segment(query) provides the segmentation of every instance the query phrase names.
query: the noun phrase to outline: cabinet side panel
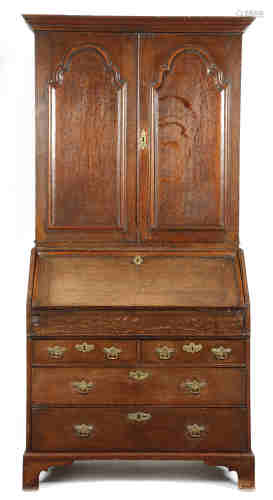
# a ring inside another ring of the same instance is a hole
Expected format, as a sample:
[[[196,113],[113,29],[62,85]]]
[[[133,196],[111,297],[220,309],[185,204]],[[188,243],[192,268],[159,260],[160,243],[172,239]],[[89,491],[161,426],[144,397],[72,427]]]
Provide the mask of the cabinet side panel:
[[[28,289],[27,294],[26,317],[27,320],[26,325],[27,332],[26,345],[26,406],[26,449],[29,450],[31,446],[31,383],[31,364],[32,366],[31,342],[32,342],[29,336],[31,334],[32,320],[32,302],[34,282],[35,270],[36,265],[37,261],[36,256],[36,250],[34,247],[31,252],[29,271]]]

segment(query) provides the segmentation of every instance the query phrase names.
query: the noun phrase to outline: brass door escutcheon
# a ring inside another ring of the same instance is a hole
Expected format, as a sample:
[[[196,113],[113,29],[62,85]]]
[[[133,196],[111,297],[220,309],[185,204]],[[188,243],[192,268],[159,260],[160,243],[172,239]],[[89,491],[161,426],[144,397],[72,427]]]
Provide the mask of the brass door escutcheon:
[[[89,352],[95,350],[95,345],[91,344],[87,344],[85,341],[84,343],[75,345],[75,349],[80,352]]]
[[[208,384],[204,381],[200,381],[196,379],[192,379],[194,380],[187,380],[181,384],[181,387],[185,389],[185,393],[186,392],[196,395],[199,395],[201,391],[201,388],[206,386]]]
[[[213,353],[215,358],[218,360],[224,360],[228,359],[229,355],[230,353],[231,355],[232,349],[230,348],[225,348],[222,346],[217,347],[211,348],[211,352]]]
[[[201,433],[205,431],[205,426],[201,425],[193,424],[189,425],[186,425],[186,431],[188,435],[192,438],[199,438],[201,437]]]
[[[64,353],[67,349],[67,348],[56,345],[57,346],[49,347],[48,348],[48,353],[50,358],[55,359],[59,359],[63,358]]]
[[[130,371],[129,374],[129,378],[131,378],[135,380],[140,381],[144,380],[150,375],[149,372],[147,372],[139,370],[134,370],[136,371]]]
[[[173,353],[177,350],[176,349],[165,345],[164,346],[155,348],[155,351],[158,355],[160,360],[167,360],[171,358]]]
[[[183,347],[183,351],[190,353],[196,353],[201,351],[203,347],[202,344],[196,344],[193,342],[188,343],[190,344],[184,344]]]
[[[106,347],[103,349],[105,354],[106,354],[107,359],[115,360],[120,358],[120,354],[122,351],[122,349],[120,348],[114,347],[116,346],[111,346],[110,348]]]
[[[94,387],[94,383],[83,380],[79,381],[76,381],[72,383],[73,387],[81,394],[88,394],[93,387]]]
[[[73,427],[77,436],[84,438],[85,438],[89,437],[94,427],[92,425],[86,424],[76,424],[78,425],[74,425]]]
[[[141,412],[138,412],[134,413],[130,413],[128,414],[128,418],[130,421],[137,422],[143,422],[147,421],[152,418],[152,415],[149,413]]]
[[[145,150],[147,147],[148,140],[147,137],[147,132],[144,128],[143,130],[142,128],[140,136],[139,145],[141,150]]]

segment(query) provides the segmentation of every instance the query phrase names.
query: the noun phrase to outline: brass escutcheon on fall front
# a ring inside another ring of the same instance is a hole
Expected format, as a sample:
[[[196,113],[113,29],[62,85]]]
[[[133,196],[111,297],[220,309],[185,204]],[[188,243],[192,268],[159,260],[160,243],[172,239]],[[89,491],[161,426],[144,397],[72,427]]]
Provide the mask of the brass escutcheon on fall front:
[[[84,342],[81,344],[77,344],[75,345],[75,349],[80,352],[90,352],[94,350],[95,350],[95,345],[91,344],[86,344],[88,343]]]
[[[191,380],[187,380],[181,384],[181,387],[185,389],[185,392],[188,392],[195,395],[199,395],[201,391],[201,388],[206,386],[208,384],[204,381],[199,381],[198,379],[195,379]]]
[[[228,359],[229,355],[230,353],[231,355],[232,349],[230,348],[225,348],[222,346],[217,347],[211,348],[211,352],[213,353],[215,358],[218,360],[224,360]]]
[[[170,359],[172,355],[176,350],[175,348],[164,345],[164,346],[155,348],[155,351],[158,355],[161,360],[166,360]]]
[[[203,347],[202,344],[196,344],[193,342],[188,343],[190,344],[184,344],[182,350],[189,353],[196,353],[201,351]]]
[[[128,418],[130,421],[137,422],[143,422],[147,421],[152,418],[152,415],[149,413],[141,412],[138,412],[134,413],[130,413],[128,414]]]
[[[48,346],[48,351],[49,357],[54,359],[58,359],[62,358],[64,353],[67,349],[64,347],[63,347],[56,345],[57,346],[49,347]]]
[[[193,424],[189,425],[186,425],[186,431],[188,435],[192,438],[199,438],[201,437],[201,433],[205,431],[205,426],[201,425]]]
[[[129,374],[129,378],[131,378],[135,380],[140,381],[144,380],[150,375],[149,372],[147,372],[139,370],[134,370],[136,371],[130,371]]]
[[[72,385],[80,394],[88,394],[90,390],[94,387],[94,383],[83,380],[79,381],[79,382],[77,381],[73,382]]]
[[[115,360],[120,358],[120,354],[122,351],[122,349],[120,348],[116,348],[115,346],[108,347],[106,347],[103,349],[105,354],[106,354],[107,359]]]
[[[92,429],[93,431],[93,426],[88,424],[76,424],[78,425],[74,425],[73,427],[77,436],[81,437],[86,438],[90,436]]]
[[[143,264],[144,260],[143,257],[142,257],[138,255],[139,256],[136,256],[134,257],[133,262],[134,264],[139,265]]]

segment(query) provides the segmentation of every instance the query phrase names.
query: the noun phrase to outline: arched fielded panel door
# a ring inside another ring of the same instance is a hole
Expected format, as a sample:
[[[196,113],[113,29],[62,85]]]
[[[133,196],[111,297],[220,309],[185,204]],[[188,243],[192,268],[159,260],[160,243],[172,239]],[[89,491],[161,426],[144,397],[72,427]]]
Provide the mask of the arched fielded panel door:
[[[111,36],[90,36],[84,42],[82,34],[71,34],[65,45],[59,46],[56,36],[50,44],[58,48],[51,62],[53,70],[48,81],[48,129],[49,133],[47,175],[48,195],[45,201],[44,238],[51,241],[125,241],[136,239],[135,222],[135,156],[127,153],[135,147],[136,139],[136,112],[130,101],[135,99],[136,89],[136,76],[129,56],[135,55],[135,37],[131,35],[129,40],[121,35],[111,50]],[[129,122],[131,129],[128,133],[127,125]]]
[[[231,80],[217,63],[221,58],[215,54],[215,47],[210,47],[208,42],[196,40],[194,46],[183,36],[173,35],[167,39],[161,34],[152,39],[144,35],[141,46],[141,78],[142,126],[147,135],[147,149],[142,151],[140,173],[141,179],[140,188],[145,201],[141,215],[142,225],[142,238],[147,241],[155,241],[183,243],[209,243],[220,244],[237,237],[234,233],[236,214],[236,207],[231,205],[231,196],[232,171],[230,141],[230,110]]]

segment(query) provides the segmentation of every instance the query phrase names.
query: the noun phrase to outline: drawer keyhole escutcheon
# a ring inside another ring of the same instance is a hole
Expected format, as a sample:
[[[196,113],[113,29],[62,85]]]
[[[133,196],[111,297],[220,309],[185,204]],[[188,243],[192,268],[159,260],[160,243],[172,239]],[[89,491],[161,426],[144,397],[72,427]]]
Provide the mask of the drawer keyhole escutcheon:
[[[151,419],[152,417],[153,416],[149,413],[141,412],[137,412],[135,413],[129,413],[128,415],[128,419],[133,422],[137,422],[139,423],[147,421]]]
[[[181,384],[181,387],[184,388],[185,392],[190,393],[194,395],[200,395],[201,391],[201,389],[207,385],[208,384],[204,381],[199,381],[198,379],[195,379],[191,380],[187,380]]]
[[[110,346],[112,347],[106,347],[103,349],[107,359],[116,360],[120,358],[120,354],[122,351],[123,350],[114,346]]]
[[[85,438],[89,437],[94,427],[92,425],[86,424],[78,424],[73,426],[75,432],[78,437]]]
[[[94,383],[83,380],[82,380],[78,382],[77,381],[72,383],[73,387],[81,394],[88,394],[93,387],[94,387]]]
[[[146,379],[150,375],[149,372],[147,372],[139,370],[134,370],[136,371],[130,371],[129,374],[129,378],[130,378],[137,381],[142,381]]]
[[[214,355],[214,357],[218,360],[224,360],[228,359],[229,355],[231,354],[232,350],[231,348],[225,348],[222,346],[218,346],[220,347],[215,347],[211,349],[211,351]]]
[[[56,345],[57,346],[49,347],[48,348],[48,354],[51,359],[59,359],[63,358],[64,353],[67,349],[64,347],[63,347]]]
[[[75,349],[80,352],[90,352],[94,350],[95,350],[95,345],[91,344],[86,344],[88,343],[84,342],[81,344],[77,344],[75,345]]]
[[[164,345],[165,346],[159,347],[158,346],[155,350],[161,360],[166,360],[171,359],[171,358],[173,354],[176,350],[175,348]]]
[[[203,347],[202,344],[196,344],[193,342],[188,343],[190,344],[184,344],[183,347],[183,351],[190,353],[197,353],[201,351]]]
[[[192,424],[190,425],[186,425],[186,431],[188,435],[192,438],[201,438],[201,434],[205,431],[205,426],[196,424]]]

